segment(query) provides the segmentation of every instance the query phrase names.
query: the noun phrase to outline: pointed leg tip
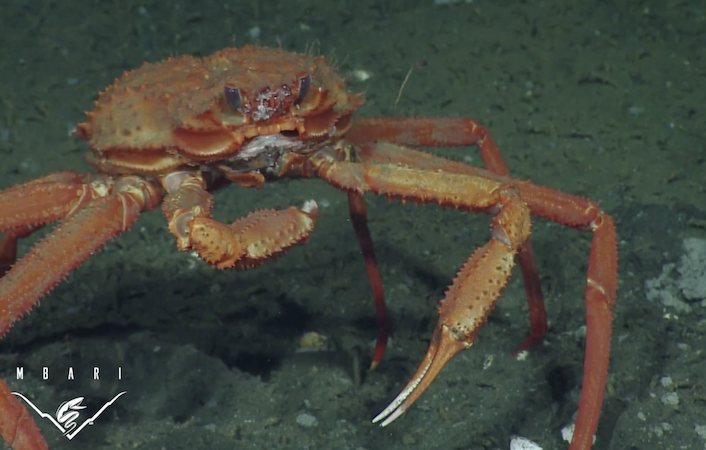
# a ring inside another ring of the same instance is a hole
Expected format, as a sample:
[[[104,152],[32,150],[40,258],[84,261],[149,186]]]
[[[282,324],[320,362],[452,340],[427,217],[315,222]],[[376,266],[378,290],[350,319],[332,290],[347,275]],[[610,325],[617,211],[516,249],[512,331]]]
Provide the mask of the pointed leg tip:
[[[406,410],[406,409],[399,407],[399,406],[392,410],[391,411],[389,406],[379,414],[374,418],[373,417],[372,423],[377,424],[379,423],[379,426],[383,428],[389,425],[402,415]]]
[[[384,356],[387,344],[387,340],[385,336],[383,339],[378,338],[375,347],[373,354],[371,363],[369,369],[371,371],[376,369]]]
[[[372,421],[373,424],[378,424],[382,427],[385,427],[384,423],[379,423],[388,416],[387,410],[383,410],[383,411],[373,418]]]
[[[516,357],[522,352],[541,345],[543,341],[543,335],[529,335],[511,354],[512,357]]]

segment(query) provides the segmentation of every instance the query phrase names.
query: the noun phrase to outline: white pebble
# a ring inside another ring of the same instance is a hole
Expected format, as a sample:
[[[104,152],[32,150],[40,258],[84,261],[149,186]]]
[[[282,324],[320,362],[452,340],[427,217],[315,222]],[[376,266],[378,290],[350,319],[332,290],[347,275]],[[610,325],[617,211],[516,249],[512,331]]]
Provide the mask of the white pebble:
[[[694,426],[694,428],[695,432],[702,438],[706,440],[706,425],[698,425],[698,424]]]
[[[365,81],[372,77],[371,73],[365,70],[361,69],[354,69],[352,72],[352,77],[361,82]]]
[[[675,384],[672,378],[668,376],[667,376],[660,378],[660,384],[664,387],[670,389],[674,389],[675,385]]]
[[[670,392],[661,396],[660,401],[665,405],[675,407],[679,405],[679,397],[677,393],[675,392]]]
[[[300,413],[296,418],[296,423],[301,426],[307,428],[314,427],[318,425],[318,420],[313,415],[306,413]]]
[[[523,437],[516,436],[511,439],[510,444],[510,450],[544,450],[539,445],[528,439]]]
[[[573,423],[564,427],[563,427],[561,431],[562,437],[565,441],[571,443],[575,429],[575,424]],[[592,442],[595,443],[596,439],[596,437],[594,434]]]
[[[574,430],[575,428],[575,424],[571,424],[566,426],[561,429],[561,433],[563,440],[570,443],[573,437]]]
[[[258,26],[254,26],[249,29],[247,33],[250,38],[255,40],[259,38],[261,33],[261,28]]]
[[[516,356],[516,360],[519,361],[525,361],[529,355],[529,352],[525,350],[521,350],[523,351],[518,352]]]

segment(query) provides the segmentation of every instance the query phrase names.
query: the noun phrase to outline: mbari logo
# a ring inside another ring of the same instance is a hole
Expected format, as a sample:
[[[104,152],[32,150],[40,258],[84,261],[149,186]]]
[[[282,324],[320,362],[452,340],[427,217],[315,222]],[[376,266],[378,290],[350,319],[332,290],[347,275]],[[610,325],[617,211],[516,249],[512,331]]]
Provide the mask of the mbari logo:
[[[110,406],[120,397],[126,393],[126,391],[122,391],[101,407],[97,412],[87,419],[79,426],[76,421],[80,415],[80,411],[87,407],[81,404],[85,397],[77,397],[62,403],[57,409],[55,417],[47,413],[43,412],[21,393],[13,392],[11,393],[22,399],[40,416],[51,421],[61,432],[67,439],[71,440],[84,428],[88,425],[93,425],[95,420]]]
[[[123,390],[106,403],[94,414],[78,425],[77,420],[80,416],[82,410],[88,408],[82,404],[84,397],[78,397],[64,402],[58,407],[54,416],[48,413],[43,412],[21,393],[17,392],[11,392],[23,400],[41,417],[50,420],[54,425],[67,439],[72,440],[82,430],[89,425],[93,425],[96,419],[119,398],[127,392]],[[22,367],[17,367],[17,379],[20,380],[24,378],[24,372]],[[69,367],[67,375],[68,380],[74,380],[74,371],[72,367]],[[48,380],[48,367],[42,368],[42,379]],[[94,366],[93,375],[93,380],[99,380],[99,369]],[[118,368],[118,380],[122,379],[122,368]]]

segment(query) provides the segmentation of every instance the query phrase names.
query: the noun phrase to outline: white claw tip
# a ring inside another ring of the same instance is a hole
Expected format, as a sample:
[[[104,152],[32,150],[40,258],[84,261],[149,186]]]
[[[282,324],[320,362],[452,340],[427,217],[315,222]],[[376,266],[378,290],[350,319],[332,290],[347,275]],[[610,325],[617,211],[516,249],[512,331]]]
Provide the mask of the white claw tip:
[[[313,214],[317,213],[318,209],[318,206],[315,200],[308,200],[306,201],[305,201],[301,209],[308,214]]]

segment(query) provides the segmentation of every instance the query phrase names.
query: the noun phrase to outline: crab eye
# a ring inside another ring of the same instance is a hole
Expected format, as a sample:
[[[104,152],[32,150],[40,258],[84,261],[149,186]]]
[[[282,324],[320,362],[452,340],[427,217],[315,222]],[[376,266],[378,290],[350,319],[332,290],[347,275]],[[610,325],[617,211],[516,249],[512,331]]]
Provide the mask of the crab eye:
[[[224,97],[226,102],[231,108],[235,110],[239,110],[242,106],[242,98],[240,90],[236,87],[227,85],[224,88]]]
[[[306,75],[299,78],[299,88],[297,96],[296,102],[299,103],[304,99],[309,92],[311,87],[311,79],[309,75]]]

